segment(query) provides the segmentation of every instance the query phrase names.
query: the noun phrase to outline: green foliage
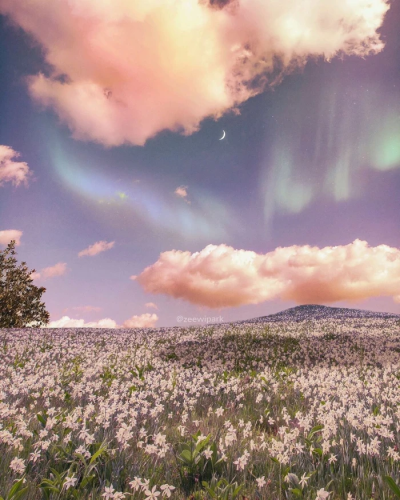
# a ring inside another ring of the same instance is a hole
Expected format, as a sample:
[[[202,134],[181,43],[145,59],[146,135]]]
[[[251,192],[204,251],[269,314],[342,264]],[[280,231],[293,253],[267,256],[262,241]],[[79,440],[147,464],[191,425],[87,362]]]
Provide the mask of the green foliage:
[[[14,483],[9,492],[5,497],[0,496],[0,500],[17,500],[22,497],[27,492],[28,488],[29,487],[23,487],[23,484],[24,478],[22,478]]]
[[[211,438],[211,434],[199,441],[200,430],[196,434],[192,435],[189,443],[181,443],[176,458],[178,465],[181,482],[183,490],[188,493],[194,489],[196,482],[200,483],[204,480],[211,479],[213,473],[220,472],[222,464],[222,459],[218,460],[217,453],[217,446],[215,442],[209,444]],[[203,454],[208,444],[211,455],[207,460]]]
[[[45,308],[45,304],[40,301],[42,295],[47,289],[43,287],[39,288],[32,284],[33,280],[29,277],[35,270],[29,271],[24,261],[19,267],[16,266],[17,261],[13,256],[16,254],[15,249],[15,240],[12,240],[4,251],[0,251],[0,328],[24,328],[29,324],[33,323],[38,327],[49,323],[50,316]]]
[[[214,476],[210,484],[203,480],[202,484],[212,499],[225,500],[233,500],[237,498],[244,485],[240,485],[238,486],[237,482],[230,483],[224,478],[220,479],[217,483],[215,476]]]
[[[75,452],[74,459],[70,458],[72,450],[63,449],[61,446],[56,446],[57,452],[61,459],[55,467],[50,468],[50,477],[42,479],[40,486],[45,500],[53,498],[55,493],[58,496],[63,494],[63,498],[86,498],[89,493],[100,487],[107,462],[109,458],[107,443],[95,443],[89,447],[92,452],[91,456],[88,460],[81,454]],[[65,480],[69,477],[76,478],[76,484],[66,491],[65,486]]]
[[[400,498],[400,489],[398,485],[395,482],[392,477],[388,476],[384,476],[383,478],[384,480],[390,488],[393,491],[397,498]]]

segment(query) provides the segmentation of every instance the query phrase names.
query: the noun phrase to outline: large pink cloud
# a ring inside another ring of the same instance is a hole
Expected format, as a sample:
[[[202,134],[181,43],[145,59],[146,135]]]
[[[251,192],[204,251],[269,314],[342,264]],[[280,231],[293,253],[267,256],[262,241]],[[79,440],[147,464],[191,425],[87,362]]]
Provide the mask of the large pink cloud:
[[[399,301],[400,279],[400,250],[384,245],[369,247],[367,242],[356,240],[349,245],[319,248],[308,246],[300,246],[280,247],[271,252],[261,255],[251,251],[237,250],[225,245],[209,245],[200,252],[193,253],[173,250],[162,253],[157,262],[145,269],[136,279],[148,293],[160,293],[185,300],[195,304],[212,308],[232,307],[247,304],[255,304],[274,299],[290,300],[303,304],[327,304],[345,300],[356,301],[379,296],[391,296],[394,300]]]
[[[0,145],[0,187],[6,182],[12,182],[15,186],[19,186],[21,183],[28,184],[29,178],[32,174],[27,163],[25,162],[15,161],[21,155],[8,146]],[[1,7],[1,0],[0,1],[0,9]]]
[[[79,257],[84,256],[94,256],[100,253],[110,249],[114,246],[115,242],[111,242],[107,243],[107,241],[99,241],[90,246],[86,249],[80,251],[78,255]]]
[[[11,240],[15,240],[15,245],[18,246],[20,245],[20,240],[22,236],[23,232],[18,230],[2,230],[4,231],[0,231],[0,245],[7,245],[9,244]]]
[[[384,46],[377,32],[389,7],[388,0],[338,0],[334,2],[309,0],[239,0],[230,2],[223,8],[218,8],[207,0],[147,0],[143,1],[121,0],[0,0],[0,11],[33,36],[44,49],[44,56],[53,69],[51,73],[32,76],[29,81],[30,94],[41,104],[52,107],[73,132],[74,138],[96,141],[111,146],[127,143],[141,145],[164,129],[191,134],[199,129],[200,122],[207,117],[219,118],[229,111],[239,113],[238,106],[267,87],[279,82],[284,74],[303,66],[308,57],[323,57],[328,60],[338,54],[366,55],[380,52]]]

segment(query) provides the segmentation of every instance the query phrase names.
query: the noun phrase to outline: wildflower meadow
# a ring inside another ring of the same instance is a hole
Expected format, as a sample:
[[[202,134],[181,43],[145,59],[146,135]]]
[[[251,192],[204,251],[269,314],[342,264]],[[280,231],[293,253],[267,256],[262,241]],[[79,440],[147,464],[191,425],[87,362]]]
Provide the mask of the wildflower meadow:
[[[306,308],[299,312],[248,322],[181,328],[118,330],[96,329],[0,329],[0,497],[5,500],[20,499],[212,499],[278,500],[285,499],[400,499],[400,426],[400,317],[393,315],[334,314],[317,317]]]

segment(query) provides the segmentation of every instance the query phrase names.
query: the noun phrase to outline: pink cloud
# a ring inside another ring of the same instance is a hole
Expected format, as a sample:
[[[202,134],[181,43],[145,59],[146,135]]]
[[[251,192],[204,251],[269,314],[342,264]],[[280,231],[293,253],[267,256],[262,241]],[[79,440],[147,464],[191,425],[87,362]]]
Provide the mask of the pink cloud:
[[[188,187],[186,186],[180,186],[176,188],[175,193],[177,196],[183,199],[189,204],[190,204],[190,202],[187,198],[188,195],[187,190]]]
[[[85,323],[84,319],[72,319],[67,316],[63,316],[61,319],[51,322],[46,326],[42,328],[117,328],[116,322],[109,318],[103,319],[96,322],[91,322]]]
[[[65,274],[67,269],[67,264],[65,263],[60,263],[62,262],[58,263],[53,266],[42,269],[41,273],[37,273],[43,278],[49,278],[54,277],[61,276]]]
[[[4,231],[0,231],[0,245],[7,245],[9,244],[11,240],[15,240],[15,245],[18,246],[20,245],[20,240],[22,236],[23,232],[18,230],[2,230]]]
[[[111,242],[107,243],[106,241],[99,241],[90,246],[86,249],[81,251],[78,255],[79,257],[84,256],[93,256],[110,249],[114,246],[115,242]]]
[[[73,319],[67,316],[63,316],[61,319],[51,322],[43,328],[114,328],[142,328],[153,327],[158,320],[157,314],[151,314],[147,313],[139,316],[133,316],[120,326],[113,320],[109,318],[102,319],[96,322],[89,322],[85,323],[84,319]]]
[[[38,272],[33,272],[30,274],[30,278],[33,280],[36,280],[41,278],[41,274]]]
[[[156,322],[158,321],[158,316],[155,314],[146,313],[139,316],[137,315],[133,316],[129,319],[124,322],[121,328],[141,328],[154,327]]]
[[[255,304],[274,299],[290,300],[300,303],[326,304],[345,300],[356,301],[381,296],[390,296],[398,301],[400,286],[400,250],[384,245],[369,247],[367,242],[356,240],[352,243],[344,246],[324,247],[299,246],[281,247],[263,255],[251,251],[237,250],[225,245],[209,245],[200,252],[193,253],[174,250],[162,253],[157,262],[147,268],[136,278],[148,293],[160,293],[212,308],[232,307],[247,304]]]
[[[389,7],[388,0],[339,0],[335,2],[255,0],[229,2],[223,9],[205,0],[156,0],[136,1],[60,0],[56,3],[45,0],[0,0],[0,13],[6,15],[38,41],[44,49],[43,54],[52,69],[49,75],[39,74],[29,79],[29,91],[36,101],[54,109],[62,121],[68,125],[77,139],[98,141],[110,147],[127,143],[142,145],[161,131],[168,130],[189,135],[199,130],[201,121],[208,117],[219,118],[230,111],[240,115],[238,105],[278,83],[284,75],[304,65],[308,58],[322,57],[328,60],[339,54],[363,56],[381,51],[384,45],[377,32]]]
[[[8,146],[0,145],[0,187],[6,182],[12,182],[15,186],[19,186],[21,183],[28,184],[28,180],[31,175],[31,172],[26,162],[15,161],[15,158],[17,158],[21,155]],[[0,13],[1,11],[1,0],[0,1]]]
[[[152,302],[149,302],[145,304],[145,307],[150,308],[152,308],[158,310],[158,306],[156,304]]]

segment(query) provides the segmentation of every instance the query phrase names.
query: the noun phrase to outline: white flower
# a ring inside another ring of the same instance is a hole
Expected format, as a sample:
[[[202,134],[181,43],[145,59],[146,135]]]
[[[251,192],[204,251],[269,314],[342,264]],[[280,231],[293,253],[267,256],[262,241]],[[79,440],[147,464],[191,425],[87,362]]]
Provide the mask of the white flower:
[[[258,485],[259,488],[261,488],[266,484],[265,477],[266,476],[262,476],[262,477],[256,479],[256,481]]]
[[[309,479],[310,478],[306,477],[306,473],[305,472],[302,476],[302,477],[299,482],[300,482],[300,484],[303,488],[306,484],[307,486],[307,482]]]
[[[32,453],[31,452],[29,461],[31,461],[35,463],[37,459],[41,458],[40,457],[40,453],[37,451],[36,451]]]
[[[156,486],[153,486],[152,490],[151,491],[147,489],[146,491],[145,489],[146,500],[152,500],[156,499],[156,497],[160,495],[160,492],[158,491],[156,491]]]
[[[74,487],[77,482],[77,478],[74,476],[70,476],[72,477],[67,477],[63,485],[63,489],[67,490],[71,487]]]
[[[238,471],[239,470],[244,470],[244,468],[248,461],[248,454],[246,451],[243,456],[238,458],[237,460],[233,462],[236,466]]]
[[[215,411],[215,414],[219,417],[223,415],[224,411],[225,410],[221,407],[219,408]]]
[[[148,479],[143,479],[140,483],[143,491],[147,489],[149,485],[150,480]]]
[[[121,492],[114,492],[113,496],[113,500],[120,500],[124,498],[125,496],[125,494]]]
[[[203,455],[205,456],[207,460],[211,458],[213,452],[210,449],[210,447],[208,447],[207,450],[204,450]]]
[[[171,485],[165,484],[160,487],[160,488],[163,492],[163,496],[171,497],[171,491],[175,489],[175,487]]]
[[[79,446],[81,447],[76,448],[75,453],[84,456],[86,458],[90,458],[91,456],[90,452],[83,446]]]
[[[19,458],[15,458],[11,461],[10,466],[10,467],[15,473],[22,474],[25,470],[25,464],[23,460]]]
[[[330,465],[332,462],[336,462],[337,460],[336,455],[331,454],[331,456],[328,461],[329,461]]]
[[[327,499],[330,494],[330,492],[326,492],[323,487],[322,489],[321,489],[317,491],[317,495],[316,500],[323,500]]]
[[[105,487],[105,491],[102,495],[106,500],[111,499],[113,499],[115,489],[114,491],[114,489],[112,485],[109,487]]]

